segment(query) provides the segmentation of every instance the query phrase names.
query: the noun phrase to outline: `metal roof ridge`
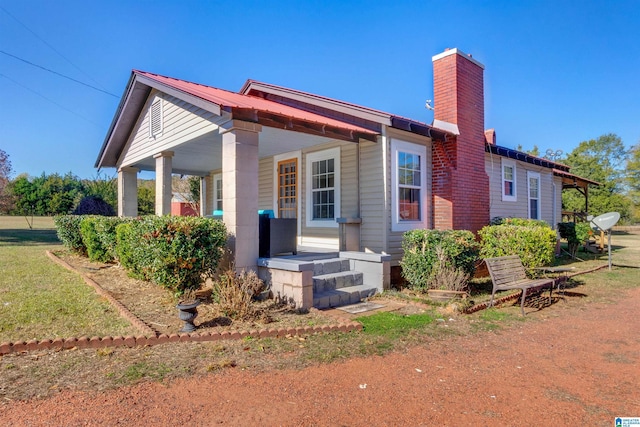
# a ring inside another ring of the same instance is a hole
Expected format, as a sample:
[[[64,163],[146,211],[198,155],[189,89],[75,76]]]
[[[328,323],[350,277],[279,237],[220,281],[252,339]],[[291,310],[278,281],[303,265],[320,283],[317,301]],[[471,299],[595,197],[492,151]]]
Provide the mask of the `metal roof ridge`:
[[[358,109],[365,110],[372,113],[390,118],[393,117],[401,117],[390,113],[380,110],[345,101],[296,89],[291,88],[274,84],[251,79],[248,79],[238,93],[244,93],[253,84],[261,85],[298,94],[304,96],[318,99],[341,105]]]

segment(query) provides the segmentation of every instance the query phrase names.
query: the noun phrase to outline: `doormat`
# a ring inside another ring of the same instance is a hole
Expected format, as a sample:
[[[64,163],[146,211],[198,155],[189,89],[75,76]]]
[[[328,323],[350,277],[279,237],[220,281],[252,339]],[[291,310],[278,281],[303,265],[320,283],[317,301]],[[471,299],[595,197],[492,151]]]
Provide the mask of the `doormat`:
[[[346,306],[337,307],[335,308],[346,312],[351,314],[355,314],[373,310],[384,307],[384,305],[370,302],[363,302],[359,303]]]

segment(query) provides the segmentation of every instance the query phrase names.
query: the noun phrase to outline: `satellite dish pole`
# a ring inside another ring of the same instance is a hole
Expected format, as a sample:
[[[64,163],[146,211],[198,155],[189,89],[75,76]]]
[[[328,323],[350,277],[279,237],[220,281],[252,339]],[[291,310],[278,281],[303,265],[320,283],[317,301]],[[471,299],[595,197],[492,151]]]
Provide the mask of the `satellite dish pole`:
[[[606,232],[608,236],[608,265],[610,271],[612,266],[611,249],[611,230],[614,225],[618,222],[620,218],[620,214],[617,212],[610,212],[601,215],[592,219],[591,218],[591,223],[601,230]]]

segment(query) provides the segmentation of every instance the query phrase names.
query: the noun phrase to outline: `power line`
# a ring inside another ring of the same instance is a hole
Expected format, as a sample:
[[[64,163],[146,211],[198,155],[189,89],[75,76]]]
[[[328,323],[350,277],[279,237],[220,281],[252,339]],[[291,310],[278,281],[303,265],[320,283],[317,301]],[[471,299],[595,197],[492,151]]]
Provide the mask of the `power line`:
[[[0,73],[0,77],[3,77],[26,90],[27,90],[35,94],[57,106],[62,109],[83,119],[92,124],[100,128],[100,125],[78,113],[67,108],[53,100],[30,88],[20,83],[4,74]]]
[[[12,15],[7,9],[0,5],[0,9],[1,9],[14,20],[28,31],[34,36],[56,53],[65,60],[77,70],[87,77],[103,89],[105,88],[101,85],[87,73],[85,72],[77,66],[69,59],[64,55],[56,49],[49,43],[32,30],[25,24]]]
[[[14,55],[6,52],[0,49],[0,53],[8,56],[28,64],[59,76],[88,87],[100,92],[107,94],[116,98],[120,98],[117,95],[91,85],[68,76],[47,68],[24,59]]]

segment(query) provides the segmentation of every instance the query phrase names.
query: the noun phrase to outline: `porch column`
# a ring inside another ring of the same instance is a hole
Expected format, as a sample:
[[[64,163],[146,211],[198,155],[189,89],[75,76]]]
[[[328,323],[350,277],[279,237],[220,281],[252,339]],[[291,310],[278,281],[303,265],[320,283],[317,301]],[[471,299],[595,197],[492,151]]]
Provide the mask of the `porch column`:
[[[207,200],[207,176],[202,176],[204,177],[200,177],[200,198],[199,202],[200,210],[200,216],[204,217],[207,213],[207,208],[206,204]]]
[[[256,270],[259,252],[258,239],[258,144],[261,125],[233,120],[226,129],[221,129],[222,141],[223,220],[230,235],[229,247],[234,256],[236,270]]]
[[[137,177],[138,169],[131,167],[122,167],[118,169],[118,217],[134,217],[138,215],[137,190]]]
[[[171,151],[164,151],[153,156],[156,161],[155,170],[156,180],[155,203],[155,212],[157,216],[169,215],[171,211],[172,185],[171,179],[172,175],[172,158],[175,152]]]

